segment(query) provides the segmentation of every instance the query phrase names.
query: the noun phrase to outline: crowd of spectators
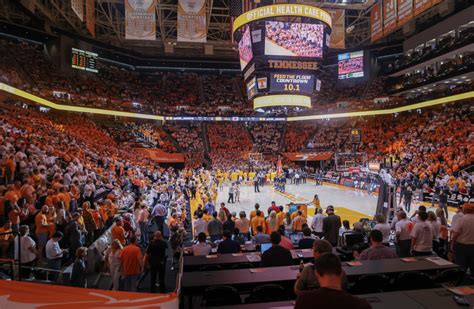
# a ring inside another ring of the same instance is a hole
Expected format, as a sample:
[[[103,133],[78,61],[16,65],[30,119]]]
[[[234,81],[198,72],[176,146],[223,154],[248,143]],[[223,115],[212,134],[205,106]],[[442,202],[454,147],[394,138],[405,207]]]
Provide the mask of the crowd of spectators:
[[[91,248],[104,255],[103,271],[111,274],[114,290],[119,289],[119,281],[122,290],[137,291],[138,277],[148,266],[151,274],[150,291],[155,291],[158,273],[161,293],[167,291],[164,282],[167,243],[162,238],[165,223],[171,232],[169,244],[172,250],[179,250],[185,226],[190,184],[194,173],[190,170],[176,171],[172,168],[165,169],[123,145],[118,144],[103,130],[85,117],[75,114],[42,113],[34,106],[9,101],[1,103],[0,124],[1,173],[0,178],[0,226],[1,236],[1,256],[8,258],[19,255],[13,241],[16,232],[21,234],[22,278],[44,277],[41,270],[32,272],[34,266],[49,269],[47,280],[54,282],[62,277],[58,275],[68,265],[72,265],[71,284],[80,287],[91,286],[93,282],[87,281],[86,265],[87,247]],[[150,240],[151,226],[156,231]]]
[[[210,123],[207,128],[210,151],[209,155],[213,165],[217,169],[222,168],[226,170],[233,168],[241,163],[252,149],[252,142],[248,132],[241,123]]]
[[[125,130],[129,132],[129,136],[133,139],[127,143],[130,145],[134,145],[138,147],[151,148],[157,148],[169,153],[174,153],[178,151],[168,135],[161,126],[158,126],[151,123],[143,123],[129,122],[125,124]]]
[[[470,69],[474,66],[474,53],[470,52],[467,52],[462,55],[457,55],[453,58],[447,59],[443,61],[434,63],[428,66],[423,69],[394,78],[390,78],[387,80],[388,86],[388,90],[391,91],[397,90],[399,91],[412,88],[426,84],[449,76],[455,74],[457,75]]]
[[[285,139],[285,152],[298,152],[304,149],[308,140],[314,132],[316,128],[315,124],[297,123],[293,123],[291,122],[287,124],[286,133],[284,137]]]
[[[472,141],[474,137],[470,128],[473,120],[471,111],[468,104],[458,104],[453,106],[447,106],[428,111],[407,113],[402,114],[382,122],[378,118],[362,120],[361,125],[363,136],[363,142],[361,150],[367,152],[370,159],[379,160],[388,155],[395,157],[399,164],[396,168],[396,174],[409,172],[422,178],[432,178],[439,174],[444,175],[451,175],[470,165],[474,160],[474,150]],[[391,123],[390,129],[382,123]]]
[[[273,123],[248,123],[247,127],[253,138],[254,145],[253,150],[254,152],[274,154],[279,152],[279,147],[281,142],[282,134],[282,125]]]
[[[401,56],[393,62],[391,60],[384,69],[387,73],[391,73],[430,59],[462,46],[463,44],[471,42],[474,35],[474,27],[464,27],[459,29],[458,36],[453,32],[447,34],[439,39],[438,44],[434,39],[421,48],[417,48],[411,52]]]
[[[191,167],[199,167],[203,164],[205,148],[203,140],[202,124],[173,124],[167,123],[165,127],[171,134],[185,154],[185,160],[186,166]]]
[[[0,80],[24,90],[57,103],[164,115],[211,116],[227,116],[231,115],[250,116],[256,114],[246,96],[245,86],[240,77],[222,74],[218,75],[201,74],[186,72],[177,73],[169,72],[139,72],[129,67],[123,67],[105,60],[97,61],[98,73],[87,73],[77,70],[62,71],[48,58],[45,45],[40,45],[23,41],[12,41],[2,40],[0,51],[2,58],[0,62]],[[328,113],[342,111],[353,111],[380,108],[408,103],[410,100],[392,97],[381,103],[373,98],[386,97],[383,79],[368,80],[346,80],[342,82],[337,79],[337,66],[326,66],[318,74],[318,79],[322,80],[321,92],[313,95],[313,107],[299,114]],[[444,76],[453,70],[452,62],[443,63],[443,70],[437,70],[437,77]],[[457,59],[455,68],[459,69],[470,65],[472,56],[466,55],[460,64]],[[427,98],[437,95],[447,95],[453,90],[447,89],[441,93],[434,91],[423,93]],[[391,84],[390,89],[405,87],[397,80]],[[418,75],[412,75],[407,82],[413,84],[413,77],[419,80]],[[421,94],[417,94],[417,99],[422,100]]]

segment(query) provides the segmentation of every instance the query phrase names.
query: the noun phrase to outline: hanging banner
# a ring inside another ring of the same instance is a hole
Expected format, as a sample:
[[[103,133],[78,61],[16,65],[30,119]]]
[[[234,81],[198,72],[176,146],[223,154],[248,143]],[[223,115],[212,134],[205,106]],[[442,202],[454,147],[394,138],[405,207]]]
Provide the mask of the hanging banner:
[[[374,5],[371,12],[371,42],[375,42],[383,36],[382,19],[382,12],[380,2]]]
[[[327,12],[331,15],[332,25],[332,29],[330,37],[330,42],[329,47],[336,49],[345,49],[345,10],[339,9],[328,9]]]
[[[85,21],[84,20],[84,4],[83,0],[71,0],[71,7],[81,22]]]
[[[92,36],[95,37],[95,5],[94,0],[86,0],[86,23],[87,29]]]
[[[413,0],[398,0],[398,16],[397,18],[399,27],[410,21],[413,17]]]
[[[207,25],[206,2],[205,0],[178,0],[178,19],[177,40],[180,42],[206,42],[207,32]]]
[[[384,0],[383,3],[383,23],[384,27],[383,31],[384,35],[388,35],[390,32],[394,31],[397,27],[397,0]]]
[[[432,4],[431,1],[432,0],[414,0],[414,16],[417,16],[425,11],[430,8]]]
[[[156,0],[125,0],[125,40],[156,40]]]

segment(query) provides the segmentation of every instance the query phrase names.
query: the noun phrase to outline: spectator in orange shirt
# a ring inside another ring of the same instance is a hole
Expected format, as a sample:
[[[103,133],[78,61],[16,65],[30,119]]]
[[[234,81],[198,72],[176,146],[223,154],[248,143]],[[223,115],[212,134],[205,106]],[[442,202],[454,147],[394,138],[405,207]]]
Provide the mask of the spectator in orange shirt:
[[[2,258],[6,258],[8,256],[10,247],[12,245],[14,237],[13,234],[5,234],[7,233],[11,233],[12,231],[11,221],[6,221],[2,227],[0,227],[0,234],[6,233],[4,234],[6,235],[0,235],[0,245],[1,255],[0,255]]]
[[[137,290],[138,279],[143,270],[143,259],[141,249],[137,245],[137,239],[134,235],[130,240],[130,244],[124,248],[120,256],[121,267],[123,279],[123,283],[124,291],[136,292]]]
[[[12,182],[13,183],[16,166],[13,155],[12,155],[6,160],[5,164],[6,168],[6,183],[8,184]]]
[[[41,209],[41,212],[38,213],[35,218],[36,231],[35,232],[38,242],[37,241],[38,249],[38,257],[41,259],[43,255],[43,251],[47,241],[48,241],[48,236],[51,228],[47,217],[49,210],[48,206],[44,205]]]
[[[257,211],[259,211],[260,206],[257,202],[254,207],[256,208],[250,212],[250,220],[252,220],[257,214],[256,215]],[[263,216],[265,215],[261,212],[260,211],[261,216]]]
[[[261,215],[261,211],[260,210],[256,210],[256,215],[251,219],[250,223],[252,231],[252,236],[256,235],[257,230],[257,226],[261,226],[264,234],[265,232],[266,234],[266,225],[265,218]]]
[[[306,218],[303,216],[302,211],[297,211],[297,216],[293,219],[292,224],[292,228],[293,232],[302,232],[303,228],[303,225],[306,224]]]
[[[126,239],[126,235],[125,231],[123,227],[123,223],[121,218],[117,218],[115,221],[115,223],[111,230],[112,240],[112,241],[117,240],[124,246],[126,242],[125,239]]]

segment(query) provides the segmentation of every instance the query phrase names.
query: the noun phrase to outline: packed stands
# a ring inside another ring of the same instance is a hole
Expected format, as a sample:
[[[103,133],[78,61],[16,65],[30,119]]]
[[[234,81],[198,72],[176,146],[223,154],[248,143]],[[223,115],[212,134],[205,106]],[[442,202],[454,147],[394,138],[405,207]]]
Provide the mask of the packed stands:
[[[285,152],[298,152],[302,150],[306,147],[306,143],[315,130],[315,125],[310,124],[288,123],[285,136]]]
[[[240,123],[213,123],[208,125],[207,131],[211,150],[209,155],[213,164],[216,168],[229,169],[240,164],[240,161],[242,161],[247,153],[252,149],[252,142],[248,132]]]
[[[247,127],[248,127],[249,131],[252,136],[254,142],[254,146],[253,148],[254,152],[267,153],[271,154],[278,153],[281,141],[283,128],[282,124],[266,123],[254,123],[256,124],[249,123]]]
[[[178,143],[181,149],[185,152],[186,158],[186,166],[190,167],[195,168],[202,166],[204,158],[205,146],[204,147],[203,137],[202,124],[180,124],[176,123],[174,124],[167,123],[165,127],[171,134],[171,135]]]

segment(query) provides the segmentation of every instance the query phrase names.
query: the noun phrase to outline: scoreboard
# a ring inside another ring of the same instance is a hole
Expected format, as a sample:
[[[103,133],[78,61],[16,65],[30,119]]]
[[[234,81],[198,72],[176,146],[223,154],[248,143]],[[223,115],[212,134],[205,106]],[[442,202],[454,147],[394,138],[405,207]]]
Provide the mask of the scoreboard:
[[[98,56],[98,54],[74,48],[72,48],[71,66],[76,69],[83,70],[90,72],[98,73],[98,69],[96,68]]]
[[[330,14],[319,8],[308,5],[290,3],[284,4],[264,5],[244,13],[234,20],[232,30],[235,41],[238,42],[240,63],[248,98],[253,101],[254,108],[277,113],[298,112],[311,107],[312,94],[320,89],[319,68],[329,47],[328,43],[331,31],[332,23]]]
[[[314,89],[314,75],[308,74],[282,73],[270,73],[270,89],[274,92],[306,93],[311,94]]]

